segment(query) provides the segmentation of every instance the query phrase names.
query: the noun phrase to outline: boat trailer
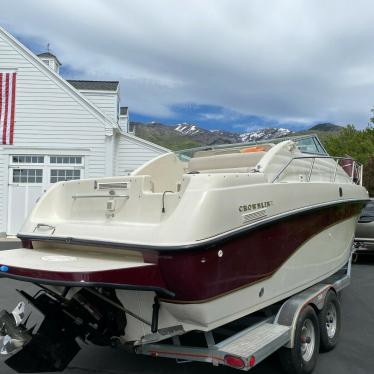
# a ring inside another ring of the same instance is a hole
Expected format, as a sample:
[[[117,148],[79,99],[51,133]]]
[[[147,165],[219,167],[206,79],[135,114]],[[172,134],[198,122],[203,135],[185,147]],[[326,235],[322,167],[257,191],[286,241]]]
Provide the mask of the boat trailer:
[[[204,332],[207,347],[182,346],[179,335],[172,338],[172,344],[148,344],[136,346],[136,353],[148,355],[154,357],[166,357],[176,359],[180,362],[198,361],[211,363],[216,366],[223,365],[246,371],[250,369],[284,346],[287,351],[296,348],[295,335],[299,317],[303,309],[310,305],[317,311],[323,310],[327,296],[330,292],[339,295],[341,290],[350,284],[351,264],[351,259],[345,267],[331,277],[301,292],[286,300],[280,307],[277,312],[232,335],[216,343],[214,337],[216,330]],[[220,328],[216,328],[218,333]]]
[[[312,344],[318,355],[320,335],[314,337],[307,329],[299,331],[300,320],[310,308],[316,314],[325,312],[327,300],[332,296],[337,297],[342,289],[349,285],[351,272],[351,258],[346,265],[331,277],[287,299],[283,303],[275,304],[266,309],[261,317],[254,313],[233,322],[210,331],[192,332],[203,338],[205,344],[185,344],[184,340],[190,333],[183,334],[183,328],[170,328],[165,334],[161,328],[130,347],[135,353],[156,357],[166,357],[175,359],[179,362],[201,361],[211,363],[216,366],[223,365],[246,371],[255,366],[276,351],[282,348],[282,354],[288,357],[294,349],[309,354]],[[45,316],[39,327],[27,327],[29,318],[25,318],[25,303],[21,301],[11,313],[4,310],[0,312],[0,353],[3,357],[8,356],[5,363],[15,371],[21,373],[52,372],[63,371],[81,349],[78,340],[95,344],[123,347],[120,341],[113,341],[113,336],[123,336],[126,325],[126,308],[118,308],[119,302],[113,290],[103,291],[102,305],[91,291],[85,290],[71,297],[72,302],[66,305],[64,297],[60,300],[43,288],[33,298],[24,291],[19,291],[22,296]],[[335,324],[335,330],[340,322],[340,313],[335,314],[335,320],[324,320],[322,328],[327,330]],[[155,303],[153,316],[156,320],[159,304]],[[157,340],[163,335],[165,340],[153,343],[157,334]],[[157,321],[153,320],[151,324],[157,329]],[[310,372],[310,366],[304,372]],[[104,302],[111,299],[111,303]]]

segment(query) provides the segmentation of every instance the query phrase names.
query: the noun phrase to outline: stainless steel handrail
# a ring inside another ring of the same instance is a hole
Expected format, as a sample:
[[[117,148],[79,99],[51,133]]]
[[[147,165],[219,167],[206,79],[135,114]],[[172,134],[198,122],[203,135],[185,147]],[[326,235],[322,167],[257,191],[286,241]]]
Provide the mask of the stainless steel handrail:
[[[109,199],[118,198],[124,198],[128,199],[129,197],[129,195],[73,195],[72,198],[74,199],[91,198],[105,198]]]
[[[333,160],[337,162],[336,163],[334,171],[333,182],[335,182],[336,178],[336,176],[339,164],[338,160],[334,160],[336,159]]]
[[[351,174],[346,173],[351,179],[353,183],[357,184],[362,185],[362,165],[356,161],[349,157],[344,157],[324,156],[301,156],[295,157],[290,159],[286,165],[282,168],[272,181],[272,183],[275,183],[291,164],[293,162],[296,160],[306,159],[310,159],[312,160],[310,168],[308,175],[307,182],[310,182],[314,168],[316,158],[317,159],[330,159],[336,161],[333,178],[334,183],[336,179],[337,170],[339,166],[343,168],[343,166],[351,166]],[[339,162],[341,160],[348,160],[352,161],[352,165],[340,165]],[[355,181],[355,176],[357,178]]]
[[[312,163],[308,176],[308,181],[309,183],[312,175],[312,173],[315,161],[315,159],[314,157]]]

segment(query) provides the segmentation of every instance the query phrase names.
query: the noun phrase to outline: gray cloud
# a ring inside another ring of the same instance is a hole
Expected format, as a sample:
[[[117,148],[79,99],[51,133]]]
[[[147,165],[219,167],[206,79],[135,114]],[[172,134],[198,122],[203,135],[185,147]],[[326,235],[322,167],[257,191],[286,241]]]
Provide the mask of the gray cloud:
[[[302,0],[234,0],[175,1],[169,0],[138,1],[116,0],[53,0],[3,0],[0,20],[3,25],[18,35],[37,38],[51,43],[53,49],[63,63],[83,72],[87,79],[121,79],[123,101],[134,111],[153,116],[172,116],[171,106],[184,103],[198,103],[225,107],[227,111],[268,117],[283,122],[299,122],[330,121],[343,124],[354,123],[361,127],[365,126],[374,102],[374,76],[371,71],[374,65],[373,28],[374,3],[370,1]]]

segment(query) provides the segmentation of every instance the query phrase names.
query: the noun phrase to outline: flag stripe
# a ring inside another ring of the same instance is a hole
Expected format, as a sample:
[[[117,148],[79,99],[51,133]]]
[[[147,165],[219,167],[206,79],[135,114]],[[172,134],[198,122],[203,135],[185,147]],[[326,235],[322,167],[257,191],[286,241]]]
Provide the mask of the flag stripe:
[[[16,88],[16,72],[12,71],[4,72],[0,72],[0,134],[2,134],[2,144],[8,144],[12,145],[14,136],[15,114]]]
[[[8,117],[8,111],[9,93],[9,73],[6,73],[5,86],[5,103],[4,112],[3,131],[3,144],[7,144],[6,139],[6,133]]]
[[[2,108],[3,94],[2,96],[3,88],[2,90],[3,84],[3,73],[0,73],[0,125],[1,127],[2,112]]]
[[[12,89],[12,74],[9,74],[8,96],[8,108],[7,121],[6,132],[6,136],[5,140],[7,144],[10,144],[10,131],[11,123],[10,125],[11,113],[11,107]]]
[[[9,142],[11,145],[13,144],[14,128],[15,108],[15,96],[16,78],[16,73],[13,73],[12,86],[12,94],[11,109],[11,113],[10,132]]]

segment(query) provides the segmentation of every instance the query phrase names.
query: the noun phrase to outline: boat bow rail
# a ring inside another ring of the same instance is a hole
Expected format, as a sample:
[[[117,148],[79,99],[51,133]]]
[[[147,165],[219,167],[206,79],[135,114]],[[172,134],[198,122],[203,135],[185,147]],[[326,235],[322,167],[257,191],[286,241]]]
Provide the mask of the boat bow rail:
[[[350,182],[358,185],[362,185],[363,165],[354,160],[350,157],[315,156],[313,154],[309,156],[303,156],[293,157],[279,172],[272,181],[272,183],[286,182],[290,180],[290,175],[295,176],[302,182],[306,182],[326,180],[332,183],[339,182],[345,183]],[[320,178],[322,174],[325,178]]]

